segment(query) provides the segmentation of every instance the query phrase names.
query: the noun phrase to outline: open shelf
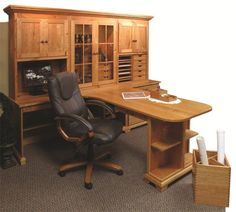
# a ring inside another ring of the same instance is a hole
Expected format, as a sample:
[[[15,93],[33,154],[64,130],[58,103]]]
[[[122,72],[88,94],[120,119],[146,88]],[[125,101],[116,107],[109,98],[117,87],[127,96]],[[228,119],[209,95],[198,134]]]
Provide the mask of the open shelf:
[[[171,166],[171,163],[168,167],[168,164],[165,164],[165,166],[162,166],[155,169],[151,170],[151,175],[155,176],[158,180],[163,181],[167,179],[176,174],[178,174],[178,172],[182,172],[184,169],[188,169],[192,164],[192,153],[186,153],[184,156],[184,167],[180,168],[176,168]]]
[[[53,118],[53,114],[51,109],[43,110],[41,110],[24,113],[23,120],[23,131],[25,132],[33,130],[40,128],[45,127],[52,125],[52,123],[55,123]]]
[[[67,60],[65,59],[55,59],[51,60],[44,60],[30,61],[26,61],[18,62],[17,65],[17,69],[15,89],[16,94],[15,99],[17,100],[23,96],[23,98],[25,97],[29,98],[37,96],[47,95],[47,79],[51,76],[63,71],[66,71],[67,64]]]
[[[48,123],[47,123],[34,126],[26,128],[25,127],[23,131],[26,132],[41,128],[50,127],[50,126],[54,126],[56,124],[54,122]]]
[[[187,129],[186,128],[184,136],[184,140],[187,140],[197,135],[198,135],[198,133],[194,131]]]
[[[161,141],[155,142],[154,141],[151,145],[151,147],[160,151],[165,151],[178,145],[182,143],[181,141],[175,141],[171,140],[173,141],[163,142],[159,142]],[[198,133],[194,131],[188,129],[184,131],[186,132],[185,133],[184,136],[183,141],[185,141],[197,135],[198,135]]]
[[[178,141],[174,142],[168,142],[170,143],[164,142],[155,142],[151,144],[151,147],[160,151],[165,151],[178,145],[182,143],[181,141]]]
[[[162,166],[164,167],[158,167],[158,168],[151,171],[151,174],[156,178],[161,181],[162,181],[166,179],[167,179],[182,169],[177,168]]]
[[[129,55],[120,55],[119,57],[118,72],[118,76],[119,82],[131,81],[132,79],[132,72],[131,74],[132,67],[132,63],[131,56]]]

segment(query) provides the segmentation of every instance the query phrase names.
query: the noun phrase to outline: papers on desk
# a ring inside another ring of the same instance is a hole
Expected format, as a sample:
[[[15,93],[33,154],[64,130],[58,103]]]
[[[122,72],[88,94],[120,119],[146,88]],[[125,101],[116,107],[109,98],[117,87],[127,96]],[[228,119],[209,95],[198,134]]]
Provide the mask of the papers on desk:
[[[177,104],[181,103],[181,100],[177,98],[176,100],[172,101],[170,101],[168,102],[153,98],[149,97],[148,100],[149,100],[156,103],[167,104]]]
[[[151,96],[146,96],[144,92],[142,91],[138,92],[122,92],[122,95],[123,99],[129,100],[130,99],[146,99],[150,97]]]

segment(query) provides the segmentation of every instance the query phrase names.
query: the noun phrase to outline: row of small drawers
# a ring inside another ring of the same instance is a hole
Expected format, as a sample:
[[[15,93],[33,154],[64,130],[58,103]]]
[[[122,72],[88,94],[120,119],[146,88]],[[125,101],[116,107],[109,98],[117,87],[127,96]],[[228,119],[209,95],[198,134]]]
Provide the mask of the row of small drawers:
[[[140,55],[134,55],[133,58],[133,80],[142,80],[146,79],[147,62],[147,55],[142,55],[142,54]]]
[[[99,64],[99,80],[108,80],[112,79],[112,65],[114,64],[110,63],[107,63],[103,64]]]

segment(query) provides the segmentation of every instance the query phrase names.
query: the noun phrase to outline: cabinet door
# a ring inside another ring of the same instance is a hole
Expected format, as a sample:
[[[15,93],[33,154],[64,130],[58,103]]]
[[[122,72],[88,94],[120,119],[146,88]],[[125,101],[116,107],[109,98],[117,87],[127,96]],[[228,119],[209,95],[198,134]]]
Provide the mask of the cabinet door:
[[[44,40],[45,43],[43,44],[45,45],[47,49],[46,52],[47,56],[51,57],[56,56],[66,56],[67,54],[67,45],[68,41],[67,37],[68,33],[68,22],[65,20],[47,20],[47,22],[45,22],[45,26],[43,27],[45,31]]]
[[[121,53],[132,52],[132,36],[133,26],[132,22],[129,21],[125,22],[119,23],[119,52]]]
[[[72,36],[71,38],[72,42],[72,46],[71,59],[72,63],[71,65],[73,70],[77,73],[78,77],[78,82],[80,85],[87,86],[91,86],[94,79],[93,75],[94,59],[93,55],[95,55],[93,45],[94,47],[94,26],[93,22],[85,22],[73,21],[72,24]]]
[[[40,27],[41,29],[41,23],[40,19],[18,19],[17,22],[17,58],[21,59],[22,58],[26,58],[39,57],[40,55],[42,45],[41,40],[41,32]]]
[[[22,59],[26,58],[47,57],[58,57],[67,55],[67,46],[68,38],[67,40],[68,28],[68,22],[65,20],[61,20],[39,19],[19,19],[17,23],[17,58]]]
[[[107,23],[99,23],[98,26],[98,80],[99,84],[109,83],[114,81],[116,78],[115,72],[115,68],[116,62],[115,64],[116,46],[116,40],[115,36],[116,32],[116,24],[111,22]]]
[[[132,45],[133,52],[146,52],[147,50],[147,25],[142,23],[138,23],[134,26],[133,27],[133,41],[132,39],[133,47]]]

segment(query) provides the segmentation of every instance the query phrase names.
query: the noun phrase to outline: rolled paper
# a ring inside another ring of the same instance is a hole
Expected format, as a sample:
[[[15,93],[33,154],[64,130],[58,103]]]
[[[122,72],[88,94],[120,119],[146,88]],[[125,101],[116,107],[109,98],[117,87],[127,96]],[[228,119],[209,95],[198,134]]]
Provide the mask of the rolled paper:
[[[218,162],[219,162],[223,164],[224,164],[225,150],[225,131],[223,130],[217,130],[217,158]]]
[[[200,156],[200,159],[203,165],[208,165],[208,160],[206,148],[205,142],[203,137],[201,136],[199,136],[195,139],[197,140],[198,148]]]

